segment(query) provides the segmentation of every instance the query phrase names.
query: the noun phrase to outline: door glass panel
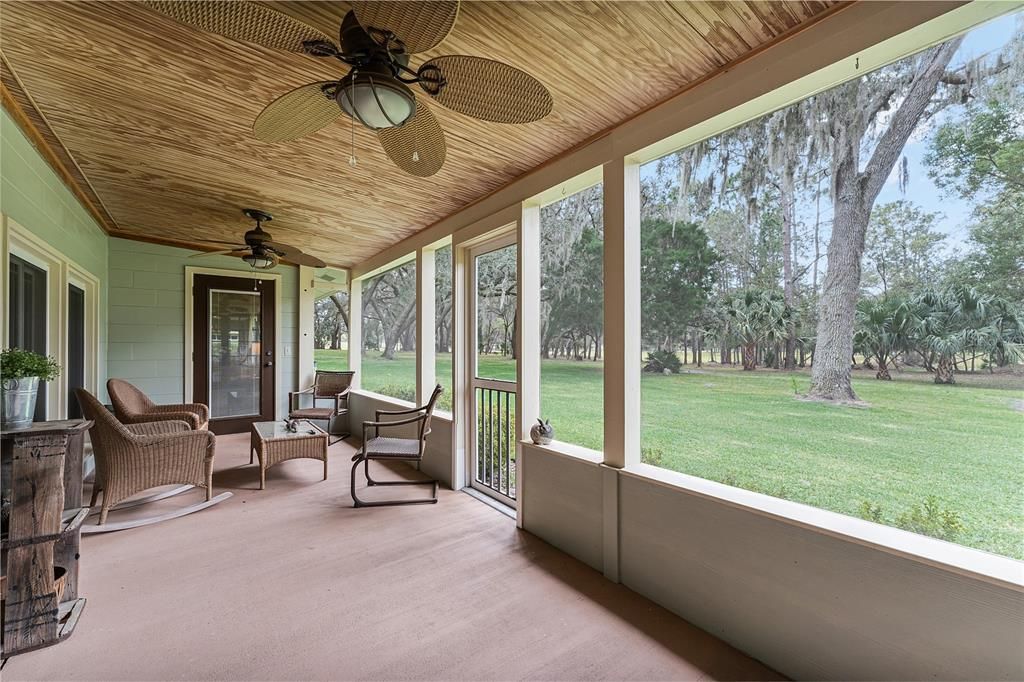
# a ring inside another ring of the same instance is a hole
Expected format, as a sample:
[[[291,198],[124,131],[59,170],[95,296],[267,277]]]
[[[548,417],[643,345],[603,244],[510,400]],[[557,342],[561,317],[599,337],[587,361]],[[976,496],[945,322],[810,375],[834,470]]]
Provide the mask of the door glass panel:
[[[78,419],[82,417],[81,409],[76,396],[76,389],[85,387],[85,292],[73,284],[68,285],[68,360],[65,369],[67,380],[67,415],[69,419]]]
[[[47,292],[47,271],[12,254],[9,261],[10,286],[9,291],[9,347],[32,351],[43,355],[47,355],[47,321],[48,315]],[[47,382],[39,382],[34,417],[35,421],[46,421],[47,393]]]
[[[260,292],[231,291],[210,289],[209,350],[209,398],[211,417],[219,418],[258,415],[260,411],[261,344],[262,340]]]
[[[514,347],[516,335],[517,285],[517,253],[515,243],[477,256],[475,262],[476,283],[475,281],[477,342],[476,377],[509,381],[516,381],[516,367]]]

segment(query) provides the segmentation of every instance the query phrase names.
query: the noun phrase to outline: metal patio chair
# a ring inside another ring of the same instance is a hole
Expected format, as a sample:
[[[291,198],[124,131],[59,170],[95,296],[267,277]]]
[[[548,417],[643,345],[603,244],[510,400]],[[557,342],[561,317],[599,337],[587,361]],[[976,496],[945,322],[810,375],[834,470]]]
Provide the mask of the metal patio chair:
[[[438,481],[434,480],[398,481],[380,481],[372,479],[369,470],[370,460],[415,462],[418,468],[423,459],[427,438],[431,431],[430,427],[433,409],[439,396],[444,389],[438,384],[425,405],[404,410],[376,410],[375,421],[363,421],[363,445],[354,457],[351,473],[351,493],[355,507],[418,504],[431,504],[437,502]],[[368,486],[423,485],[432,485],[432,497],[409,499],[364,501],[359,499],[356,490],[356,473],[361,463],[364,467]],[[379,435],[382,430],[398,429],[407,433],[415,427],[416,438]],[[413,415],[396,420],[382,421],[381,416],[395,417]]]
[[[300,391],[289,392],[289,419],[324,420],[328,422],[327,431],[330,437],[336,438],[328,445],[332,445],[351,436],[350,432],[335,433],[334,426],[337,419],[348,414],[348,397],[355,371],[330,371],[316,370],[313,386]],[[312,395],[312,405],[304,408],[298,406],[303,395]],[[332,400],[331,406],[317,406],[317,400]]]

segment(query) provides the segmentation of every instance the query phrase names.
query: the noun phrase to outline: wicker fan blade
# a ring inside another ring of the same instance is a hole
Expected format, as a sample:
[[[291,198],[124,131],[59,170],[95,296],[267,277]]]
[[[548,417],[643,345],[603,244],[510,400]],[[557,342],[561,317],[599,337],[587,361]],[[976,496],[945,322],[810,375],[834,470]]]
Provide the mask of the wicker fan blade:
[[[198,258],[219,255],[241,255],[249,252],[249,249],[245,248],[237,248],[233,249],[229,249],[210,252],[203,252],[191,255],[189,258]]]
[[[311,134],[325,127],[342,115],[342,111],[334,98],[324,91],[324,87],[335,86],[334,82],[317,82],[297,88],[281,96],[264,108],[254,121],[253,132],[257,139],[268,142],[280,142],[294,140]]]
[[[146,0],[146,5],[181,22],[234,39],[253,43],[267,47],[295,52],[304,52],[303,41],[324,41],[334,44],[329,36],[306,24],[265,5],[239,0]]]
[[[236,248],[247,248],[247,245],[243,244],[238,244],[234,242],[229,242],[222,240],[195,239],[194,241],[203,243],[216,244],[228,246]]]
[[[521,124],[538,120],[548,115],[552,110],[553,102],[550,92],[535,78],[523,71],[502,62],[475,56],[449,55],[435,58],[423,64],[418,71],[421,86],[435,101],[455,111],[486,121]]]
[[[264,242],[263,246],[270,249],[286,260],[298,265],[304,265],[314,267],[326,267],[326,263],[316,257],[306,254],[296,247],[278,242]]]
[[[412,54],[426,51],[437,45],[445,39],[452,29],[457,19],[459,8],[459,0],[447,1],[432,0],[420,2],[384,1],[353,1],[352,8],[359,23],[365,30],[372,33],[371,29],[391,31],[404,44],[406,52]]]
[[[390,159],[400,168],[410,174],[422,177],[428,177],[436,173],[443,165],[446,154],[445,136],[437,120],[424,102],[417,100],[415,114],[401,126],[382,129],[377,132],[379,141]]]

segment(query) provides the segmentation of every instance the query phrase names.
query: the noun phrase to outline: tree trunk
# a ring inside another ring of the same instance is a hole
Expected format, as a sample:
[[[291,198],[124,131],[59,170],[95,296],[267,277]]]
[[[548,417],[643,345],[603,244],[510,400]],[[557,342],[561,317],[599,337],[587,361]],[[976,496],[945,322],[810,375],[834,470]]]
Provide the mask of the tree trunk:
[[[934,383],[939,384],[955,384],[953,365],[950,356],[946,355],[941,355],[935,371]]]
[[[876,374],[876,379],[881,380],[887,380],[891,381],[892,379],[885,359],[879,356],[878,361],[878,368]]]
[[[859,296],[861,258],[870,211],[863,203],[860,178],[855,175],[856,159],[854,154],[838,174],[837,183],[838,187],[832,235],[827,252],[828,263],[819,303],[819,317],[817,327],[817,338],[810,393],[812,397],[829,400],[850,401],[858,400],[851,383],[851,358],[854,352],[853,341],[856,302]]]
[[[791,308],[795,307],[795,289],[793,259],[793,237],[795,217],[795,182],[794,178],[795,170],[793,163],[788,163],[784,170],[781,188],[783,235],[782,254],[783,258],[784,300],[785,304]],[[787,325],[785,347],[784,370],[795,370],[796,329],[794,316],[790,316]]]
[[[757,363],[757,348],[756,343],[752,342],[743,345],[742,359],[743,371],[751,371],[756,369]]]
[[[863,136],[836,121],[832,135],[837,138],[833,174],[835,204],[832,234],[827,251],[828,264],[820,300],[816,347],[810,393],[812,397],[828,400],[857,400],[851,381],[855,308],[859,297],[861,262],[867,225],[873,204],[899,158],[910,136],[926,111],[941,77],[961,42],[960,37],[933,48],[922,57],[920,68],[899,107],[890,117],[863,172],[858,171]]]

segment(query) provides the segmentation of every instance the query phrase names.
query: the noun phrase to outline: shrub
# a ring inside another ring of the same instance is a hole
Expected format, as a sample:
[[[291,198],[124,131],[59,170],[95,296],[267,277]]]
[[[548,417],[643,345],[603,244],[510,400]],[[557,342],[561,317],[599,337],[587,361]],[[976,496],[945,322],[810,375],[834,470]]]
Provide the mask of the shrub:
[[[861,502],[858,512],[859,517],[873,522],[897,527],[908,531],[954,542],[967,528],[956,511],[942,508],[938,500],[933,496],[928,496],[922,504],[916,504],[893,520],[886,519],[881,505],[867,500]]]
[[[642,371],[646,372],[661,373],[668,369],[672,374],[681,372],[682,365],[678,356],[674,351],[668,350],[655,350],[648,353],[648,360]]]
[[[375,389],[370,389],[377,393],[390,397],[415,403],[416,397],[415,387],[411,387],[402,385],[388,384]]]
[[[928,496],[922,505],[914,505],[909,511],[902,514],[896,520],[896,526],[909,531],[942,539],[952,541],[965,531],[966,527],[960,518],[959,514],[951,509],[941,508],[938,500],[933,496]]]
[[[42,381],[51,381],[59,375],[61,368],[55,359],[29,351],[15,348],[7,348],[0,351],[0,379],[4,380],[37,377]]]
[[[665,461],[666,457],[663,449],[655,447],[645,447],[647,446],[641,448],[641,463],[659,467],[665,467]]]
[[[858,514],[860,518],[878,523],[884,523],[881,505],[875,504],[867,500],[861,502]]]

